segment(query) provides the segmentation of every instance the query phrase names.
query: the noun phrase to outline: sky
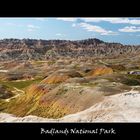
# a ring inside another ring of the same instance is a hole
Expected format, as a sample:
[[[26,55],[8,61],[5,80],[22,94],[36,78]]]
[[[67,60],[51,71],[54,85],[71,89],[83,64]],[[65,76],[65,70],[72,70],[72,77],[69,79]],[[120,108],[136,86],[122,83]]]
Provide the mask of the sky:
[[[46,39],[44,40],[53,39],[74,40],[78,40],[92,38],[97,38],[102,40],[106,42],[116,42],[121,43],[127,45],[140,45],[140,18],[130,18],[126,17],[122,18],[100,18],[88,17],[84,18],[80,17],[74,17],[67,18],[61,17],[61,18],[56,17],[50,18],[52,17],[45,17],[33,18],[29,17],[31,18],[0,18],[0,39],[11,38],[21,39],[25,38],[36,39]]]

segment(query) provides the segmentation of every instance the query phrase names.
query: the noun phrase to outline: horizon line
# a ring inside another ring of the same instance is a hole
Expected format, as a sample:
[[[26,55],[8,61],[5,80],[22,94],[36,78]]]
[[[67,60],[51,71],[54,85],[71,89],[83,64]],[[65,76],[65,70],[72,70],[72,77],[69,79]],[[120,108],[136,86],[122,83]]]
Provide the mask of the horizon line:
[[[9,40],[11,39],[15,40],[13,39],[18,40],[41,40],[45,41],[52,40],[58,40],[62,41],[60,40],[65,41],[79,41],[91,39],[97,39],[104,42],[105,43],[113,43],[125,45],[131,45],[132,47],[132,45],[136,46],[140,46],[140,44],[127,44],[119,42],[109,41],[105,41],[101,39],[97,38],[91,38],[77,39],[73,40],[75,39],[48,39],[34,38],[0,38],[0,42],[1,40],[5,40],[8,39],[6,40],[10,39]]]

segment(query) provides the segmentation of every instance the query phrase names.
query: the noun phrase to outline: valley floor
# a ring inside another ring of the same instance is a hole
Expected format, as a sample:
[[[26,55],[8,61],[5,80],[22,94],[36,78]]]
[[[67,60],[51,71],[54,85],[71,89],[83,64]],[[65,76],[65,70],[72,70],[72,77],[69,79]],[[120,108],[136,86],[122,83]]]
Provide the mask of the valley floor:
[[[23,61],[8,61],[0,62],[1,67],[0,76],[0,122],[140,122],[140,55],[131,57],[105,58],[94,58],[90,57],[82,58],[74,59],[76,58],[66,58],[52,59],[44,61],[37,61],[33,60]]]

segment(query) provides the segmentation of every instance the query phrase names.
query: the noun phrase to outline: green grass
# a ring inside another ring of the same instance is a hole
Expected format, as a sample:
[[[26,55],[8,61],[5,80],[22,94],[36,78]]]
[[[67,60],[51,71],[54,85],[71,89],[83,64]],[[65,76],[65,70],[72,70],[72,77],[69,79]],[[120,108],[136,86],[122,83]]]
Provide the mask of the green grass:
[[[48,65],[53,65],[56,61],[50,61],[49,60]]]
[[[140,75],[135,75],[127,74],[126,76],[132,79],[135,79],[140,80]]]
[[[72,67],[75,69],[79,67],[81,65],[77,64],[76,64]]]
[[[42,78],[37,78],[33,80],[19,81],[0,81],[0,84],[2,84],[11,88],[15,87],[19,89],[22,89],[34,83],[37,83],[42,82],[40,81],[44,79]]]
[[[140,82],[138,80],[132,79],[127,79],[126,81],[125,79],[122,83],[127,85],[130,86],[135,86],[140,85]]]
[[[40,65],[46,63],[45,61],[35,61],[34,63],[38,65]]]
[[[99,84],[95,82],[96,83],[81,83],[81,86],[94,87]]]
[[[122,81],[124,82],[124,84],[131,86],[133,86],[140,85],[140,75],[132,75],[126,74],[125,76],[127,80]]]
[[[59,91],[55,94],[58,95],[63,95],[69,90],[65,89],[59,89]]]

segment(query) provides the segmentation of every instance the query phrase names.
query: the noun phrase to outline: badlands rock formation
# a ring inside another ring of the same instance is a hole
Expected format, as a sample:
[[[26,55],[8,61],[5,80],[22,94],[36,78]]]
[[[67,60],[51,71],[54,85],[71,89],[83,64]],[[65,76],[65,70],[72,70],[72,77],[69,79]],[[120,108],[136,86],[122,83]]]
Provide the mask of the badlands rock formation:
[[[96,39],[89,39],[76,41],[62,40],[43,40],[25,39],[21,40],[17,39],[5,39],[0,41],[0,118],[1,122],[10,121],[19,121],[26,122],[30,121],[77,122],[97,122],[130,121],[140,121],[139,109],[140,91],[140,77],[139,73],[135,74],[129,72],[133,72],[140,71],[140,46],[127,45],[123,45],[119,43],[109,43]]]
[[[0,40],[0,60],[45,60],[50,58],[50,59],[62,57],[76,57],[74,58],[83,57],[88,57],[86,56],[93,57],[98,57],[115,56],[126,55],[135,54],[140,52],[140,47],[138,46],[123,45],[119,43],[108,43],[95,38],[93,39],[89,39],[76,41],[62,40],[45,40],[25,39],[21,39],[23,40],[15,39],[6,39]]]
[[[126,92],[119,94],[105,97],[103,101],[94,105],[91,107],[83,111],[79,112],[75,114],[68,115],[62,118],[56,119],[48,119],[30,115],[29,116],[21,117],[17,117],[13,115],[4,113],[0,113],[0,122],[140,122],[140,110],[139,112],[140,106],[140,93],[139,91],[135,91],[131,90],[133,91]]]

